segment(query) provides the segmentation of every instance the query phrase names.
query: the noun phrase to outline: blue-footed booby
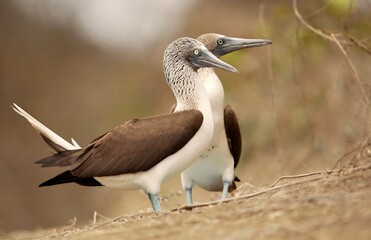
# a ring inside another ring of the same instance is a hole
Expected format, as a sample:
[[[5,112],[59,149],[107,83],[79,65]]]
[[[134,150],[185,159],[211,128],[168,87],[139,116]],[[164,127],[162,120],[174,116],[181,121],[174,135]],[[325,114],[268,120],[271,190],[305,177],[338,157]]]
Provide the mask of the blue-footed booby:
[[[210,191],[222,191],[221,199],[225,199],[228,192],[234,190],[236,187],[235,181],[240,181],[235,175],[235,168],[237,167],[241,153],[242,140],[237,116],[231,106],[224,107],[224,90],[221,82],[213,69],[209,68],[199,69],[199,74],[204,78],[206,90],[210,100],[214,124],[214,132],[212,140],[207,150],[202,153],[197,161],[193,162],[191,166],[181,173],[181,179],[183,188],[186,194],[187,205],[193,205],[192,194],[192,189],[195,184],[204,189]],[[223,35],[214,33],[200,35],[197,39],[205,45],[208,50],[212,52],[215,56],[220,57],[226,54],[242,49],[263,46],[273,43],[269,40],[263,39],[247,39],[227,37]]]
[[[200,69],[204,68],[215,67],[229,71],[238,72],[235,68],[220,60],[211,53],[197,40],[190,38],[180,38],[171,43],[165,50],[163,64],[166,81],[176,97],[177,105],[174,113],[170,114],[140,119],[134,119],[123,124],[95,139],[86,148],[80,148],[73,139],[71,144],[55,136],[58,136],[20,108],[14,104],[14,109],[28,120],[41,134],[46,142],[57,152],[53,155],[35,162],[45,167],[60,166],[70,169],[40,184],[39,186],[48,186],[73,182],[86,186],[103,186],[130,189],[142,189],[146,191],[155,211],[160,211],[158,195],[162,181],[182,172],[208,148],[212,139],[214,128],[210,103],[204,84],[205,77],[199,74]]]

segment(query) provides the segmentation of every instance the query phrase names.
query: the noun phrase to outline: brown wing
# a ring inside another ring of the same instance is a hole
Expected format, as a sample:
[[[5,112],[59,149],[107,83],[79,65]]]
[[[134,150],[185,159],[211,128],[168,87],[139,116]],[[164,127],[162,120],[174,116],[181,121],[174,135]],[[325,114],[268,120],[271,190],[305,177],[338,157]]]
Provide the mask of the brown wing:
[[[224,109],[224,121],[227,138],[230,151],[234,159],[234,168],[236,168],[239,162],[242,146],[242,141],[240,129],[237,116],[235,112],[230,105],[227,105]]]
[[[117,127],[98,138],[87,147],[78,151],[71,151],[71,154],[64,154],[63,158],[69,158],[65,162],[72,162],[71,171],[73,175],[82,178],[101,176],[107,176],[144,171],[148,170],[168,156],[174,153],[183,147],[194,135],[200,127],[203,121],[203,116],[201,112],[197,110],[190,110],[172,114],[142,119],[135,119]],[[58,154],[51,157],[57,158]]]

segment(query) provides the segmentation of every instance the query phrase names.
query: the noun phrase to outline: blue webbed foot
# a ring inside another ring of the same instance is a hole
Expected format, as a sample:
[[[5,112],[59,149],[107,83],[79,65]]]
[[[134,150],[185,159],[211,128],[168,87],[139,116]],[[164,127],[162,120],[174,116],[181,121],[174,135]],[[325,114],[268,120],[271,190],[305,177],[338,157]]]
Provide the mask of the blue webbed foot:
[[[187,188],[186,190],[185,188],[186,197],[187,205],[193,205],[192,194],[192,188]]]
[[[154,211],[157,212],[161,212],[161,208],[159,202],[158,194],[152,194],[148,193],[148,196],[151,203]]]
[[[228,194],[228,189],[230,185],[230,182],[228,181],[223,181],[223,190],[221,198],[221,200],[227,199],[226,198]]]

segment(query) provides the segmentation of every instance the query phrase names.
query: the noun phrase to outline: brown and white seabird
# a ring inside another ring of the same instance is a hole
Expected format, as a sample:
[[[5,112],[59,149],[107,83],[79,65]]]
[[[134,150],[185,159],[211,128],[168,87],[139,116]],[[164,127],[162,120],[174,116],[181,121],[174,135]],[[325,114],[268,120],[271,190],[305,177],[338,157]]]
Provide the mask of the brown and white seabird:
[[[207,150],[203,152],[199,159],[181,173],[182,186],[186,193],[187,204],[191,205],[193,203],[192,196],[192,189],[195,184],[204,189],[210,191],[222,191],[221,199],[225,199],[228,192],[234,190],[236,187],[235,181],[240,181],[235,175],[235,168],[237,167],[241,153],[242,140],[237,115],[230,105],[224,106],[224,90],[221,82],[212,68],[199,69],[199,74],[204,78],[206,90],[210,100],[214,124],[214,131],[213,138]],[[257,47],[267,45],[273,43],[269,40],[263,39],[247,39],[227,37],[223,35],[214,33],[200,35],[197,39],[205,45],[208,50],[212,52],[215,56],[220,57],[231,52],[247,48]]]
[[[42,135],[45,141],[58,152],[53,155],[35,162],[45,167],[57,166],[70,167],[68,170],[44,182],[39,186],[48,186],[73,182],[86,186],[103,186],[127,189],[143,189],[147,192],[154,211],[160,211],[158,195],[162,181],[178,174],[192,164],[208,147],[212,139],[214,129],[210,102],[206,92],[204,82],[205,78],[199,74],[199,69],[211,67],[215,67],[234,72],[238,71],[234,67],[221,61],[211,53],[198,41],[191,38],[180,38],[171,43],[164,52],[164,69],[165,77],[177,100],[177,107],[174,113],[160,116],[132,120],[117,127],[92,141],[87,147],[80,149],[75,142],[69,146],[70,150],[65,150],[69,143],[64,141],[55,142],[48,137],[56,137],[52,131],[43,126],[35,127],[38,122],[26,117],[24,111],[15,105],[13,109],[25,117]]]

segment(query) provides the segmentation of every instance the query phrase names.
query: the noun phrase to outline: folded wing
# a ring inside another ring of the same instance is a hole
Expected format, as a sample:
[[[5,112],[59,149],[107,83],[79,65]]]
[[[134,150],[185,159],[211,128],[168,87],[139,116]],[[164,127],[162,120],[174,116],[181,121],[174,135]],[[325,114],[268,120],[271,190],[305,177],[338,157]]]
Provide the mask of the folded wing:
[[[160,162],[168,156],[173,154],[183,147],[196,134],[203,122],[203,116],[201,112],[197,110],[189,110],[166,115],[141,119],[135,119],[119,126],[108,132],[96,139],[84,149],[61,152],[49,157],[40,160],[35,162],[45,167],[54,166],[70,166],[71,176],[75,177],[74,181],[78,178],[84,178],[104,176],[111,176],[128,173],[134,173],[148,170]]]
[[[227,138],[230,151],[234,159],[234,168],[236,168],[239,162],[240,157],[241,155],[242,143],[242,139],[238,119],[236,114],[232,107],[229,105],[227,105],[224,110],[224,121],[226,133]]]

